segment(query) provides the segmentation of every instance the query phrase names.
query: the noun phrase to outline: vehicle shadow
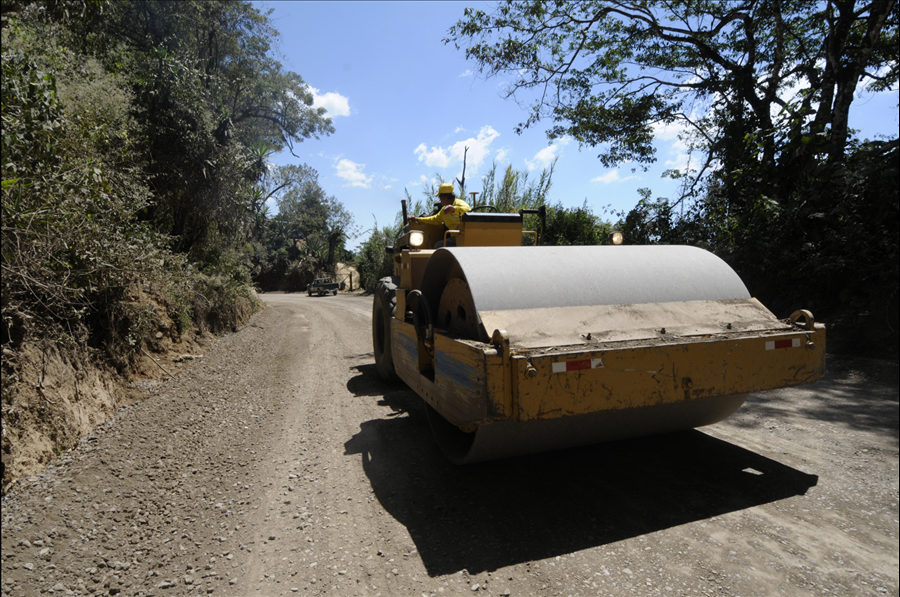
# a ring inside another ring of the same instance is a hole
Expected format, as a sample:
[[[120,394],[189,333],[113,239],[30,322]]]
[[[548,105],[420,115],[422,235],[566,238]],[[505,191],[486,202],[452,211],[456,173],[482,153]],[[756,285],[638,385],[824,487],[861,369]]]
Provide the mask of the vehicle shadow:
[[[364,366],[359,368],[364,379],[353,378],[347,388],[363,390],[362,395],[374,396],[374,386],[381,383],[382,403],[392,410],[386,418],[363,422],[360,431],[345,443],[345,455],[360,454],[362,466],[381,505],[407,529],[430,576],[440,576],[466,569],[472,574],[582,550],[799,495],[817,484],[818,476],[807,474],[697,430],[558,451],[544,454],[464,466],[451,465],[443,456],[432,439],[422,400],[402,384],[384,384]],[[406,552],[408,546],[382,547],[391,557]]]

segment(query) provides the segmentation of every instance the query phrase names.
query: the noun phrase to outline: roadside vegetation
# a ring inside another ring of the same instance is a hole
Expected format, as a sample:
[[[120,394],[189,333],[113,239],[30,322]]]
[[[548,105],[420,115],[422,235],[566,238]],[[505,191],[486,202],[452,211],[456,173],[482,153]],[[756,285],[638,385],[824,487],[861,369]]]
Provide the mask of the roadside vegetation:
[[[267,159],[274,153],[334,131],[323,109],[314,109],[306,84],[298,74],[285,70],[269,54],[279,35],[266,16],[246,2],[52,1],[3,3],[2,121],[2,287],[3,345],[13,349],[30,334],[102,348],[124,366],[136,350],[147,322],[126,297],[148,292],[165,305],[181,329],[230,330],[255,304],[253,286],[299,286],[348,256],[343,243],[354,230],[351,215],[318,185],[316,171],[301,165],[272,169]],[[280,212],[272,218],[264,202],[275,198]]]
[[[56,0],[13,2],[2,1],[2,283],[3,463],[28,428],[49,442],[36,459],[44,462],[78,438],[77,418],[101,421],[117,408],[117,399],[106,400],[110,376],[84,373],[91,367],[107,367],[126,380],[145,357],[154,360],[173,343],[186,352],[190,337],[231,332],[246,322],[259,305],[254,289],[297,289],[349,257],[344,242],[356,232],[349,212],[318,185],[316,171],[303,165],[271,168],[270,156],[335,131],[324,110],[312,107],[313,98],[300,74],[285,70],[270,52],[279,35],[266,14],[244,1]],[[59,369],[62,376],[51,398],[50,371]],[[265,205],[275,199],[281,211],[274,218]],[[74,379],[73,395],[59,389]]]

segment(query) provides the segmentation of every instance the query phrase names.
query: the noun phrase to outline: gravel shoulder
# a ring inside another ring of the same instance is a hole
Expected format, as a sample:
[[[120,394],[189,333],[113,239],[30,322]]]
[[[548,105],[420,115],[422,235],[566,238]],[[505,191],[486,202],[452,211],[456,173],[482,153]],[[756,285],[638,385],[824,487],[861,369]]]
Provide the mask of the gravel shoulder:
[[[125,409],[80,442],[79,446],[4,498],[2,509],[2,595],[372,595],[688,595],[898,595],[898,367],[892,362],[831,358],[829,374],[815,386],[756,394],[727,421],[701,430],[461,467],[446,463],[431,438],[422,402],[403,385],[380,382],[371,356],[371,299],[357,295],[309,297],[304,294],[273,294],[262,297],[271,306],[173,378],[152,388],[150,397]]]

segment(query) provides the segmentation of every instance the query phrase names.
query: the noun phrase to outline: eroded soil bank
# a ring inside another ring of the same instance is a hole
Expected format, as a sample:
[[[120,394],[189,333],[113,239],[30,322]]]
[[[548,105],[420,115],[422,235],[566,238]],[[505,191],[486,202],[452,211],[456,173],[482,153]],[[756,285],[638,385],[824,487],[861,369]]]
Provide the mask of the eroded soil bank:
[[[4,346],[2,357],[2,454],[2,494],[18,483],[77,445],[78,441],[125,406],[138,402],[149,396],[149,390],[160,381],[179,374],[187,362],[202,358],[205,351],[215,344],[218,337],[199,328],[180,330],[165,308],[146,295],[141,294],[146,323],[142,337],[125,347],[116,365],[98,348],[71,345],[58,338],[29,338],[17,345],[14,351]],[[234,316],[239,320],[248,320],[249,311]]]

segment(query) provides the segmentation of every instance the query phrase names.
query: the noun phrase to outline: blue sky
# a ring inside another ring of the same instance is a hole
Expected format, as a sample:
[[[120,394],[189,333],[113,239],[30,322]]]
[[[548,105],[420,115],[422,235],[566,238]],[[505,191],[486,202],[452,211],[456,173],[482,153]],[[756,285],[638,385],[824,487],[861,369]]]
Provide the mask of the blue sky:
[[[474,63],[466,62],[464,51],[442,43],[448,29],[461,18],[466,5],[489,10],[493,3],[477,2],[262,2],[255,6],[274,9],[271,19],[283,36],[274,53],[286,68],[300,74],[313,90],[317,104],[327,108],[336,132],[319,140],[310,139],[294,147],[297,158],[284,151],[273,159],[274,164],[306,163],[318,171],[320,184],[328,194],[336,196],[352,213],[363,231],[392,222],[407,188],[414,198],[421,198],[423,185],[439,174],[449,181],[462,173],[462,147],[469,146],[466,174],[468,191],[481,191],[481,178],[496,160],[499,169],[509,164],[536,177],[554,158],[558,158],[550,194],[551,202],[578,207],[586,201],[596,214],[604,216],[604,210],[627,211],[639,201],[638,188],[651,188],[654,197],[674,196],[678,184],[660,176],[663,171],[682,162],[685,157],[674,131],[662,131],[657,140],[657,162],[647,173],[629,165],[606,169],[597,158],[597,151],[563,140],[549,144],[545,132],[550,123],[544,122],[518,136],[513,129],[527,114],[511,99],[505,101],[500,93],[505,80],[477,78]],[[850,124],[865,138],[898,134],[897,91],[875,95],[862,93],[855,102]],[[354,249],[369,236],[365,232],[348,244]]]

